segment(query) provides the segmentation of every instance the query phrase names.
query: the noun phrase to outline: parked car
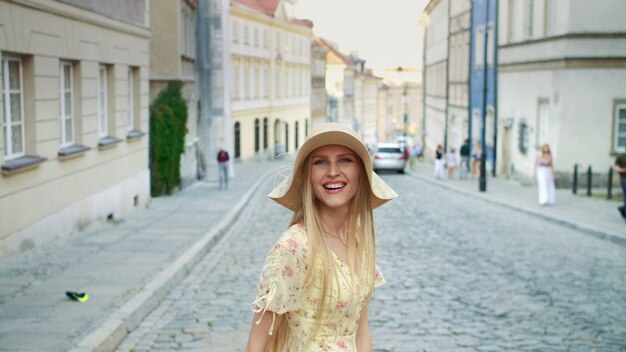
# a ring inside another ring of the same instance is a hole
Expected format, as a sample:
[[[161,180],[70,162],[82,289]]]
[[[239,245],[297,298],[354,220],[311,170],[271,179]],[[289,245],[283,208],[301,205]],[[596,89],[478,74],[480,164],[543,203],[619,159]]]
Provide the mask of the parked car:
[[[406,161],[404,152],[398,143],[379,143],[373,151],[372,155],[373,163],[373,168],[375,171],[382,170],[394,170],[399,173],[404,173],[405,161]]]

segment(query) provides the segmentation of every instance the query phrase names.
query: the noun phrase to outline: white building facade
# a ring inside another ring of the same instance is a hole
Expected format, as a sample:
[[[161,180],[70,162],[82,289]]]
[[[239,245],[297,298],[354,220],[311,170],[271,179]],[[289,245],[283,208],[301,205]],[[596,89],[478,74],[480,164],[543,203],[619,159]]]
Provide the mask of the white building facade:
[[[543,0],[535,1],[509,0],[499,2],[499,34],[498,115],[499,120],[498,165],[503,172],[512,171],[526,177],[532,176],[535,158],[542,144],[548,143],[552,149],[559,180],[566,181],[570,178],[575,164],[592,167],[594,171],[606,174],[616,155],[626,149],[626,49],[626,2],[618,0],[595,1],[575,0]]]
[[[449,25],[449,0],[431,0],[424,11],[424,17],[428,18],[425,28],[424,53],[424,104],[425,104],[423,121],[424,143],[423,149],[425,156],[429,157],[433,155],[438,145],[443,145],[446,138],[446,116],[448,89],[448,47]]]

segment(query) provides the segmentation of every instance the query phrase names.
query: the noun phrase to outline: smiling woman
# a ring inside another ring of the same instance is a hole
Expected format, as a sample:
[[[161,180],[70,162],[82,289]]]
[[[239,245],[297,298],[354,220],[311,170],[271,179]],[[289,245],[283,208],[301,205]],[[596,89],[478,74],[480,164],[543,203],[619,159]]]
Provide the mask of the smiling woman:
[[[293,174],[268,195],[277,202],[294,212],[291,224],[268,254],[257,288],[257,298],[253,304],[254,316],[246,351],[359,351],[371,351],[371,339],[367,314],[367,306],[375,287],[384,283],[384,279],[376,264],[376,253],[374,236],[373,209],[397,196],[389,186],[373,172],[371,159],[366,147],[349,127],[338,124],[324,124],[314,130],[299,150],[294,163]]]

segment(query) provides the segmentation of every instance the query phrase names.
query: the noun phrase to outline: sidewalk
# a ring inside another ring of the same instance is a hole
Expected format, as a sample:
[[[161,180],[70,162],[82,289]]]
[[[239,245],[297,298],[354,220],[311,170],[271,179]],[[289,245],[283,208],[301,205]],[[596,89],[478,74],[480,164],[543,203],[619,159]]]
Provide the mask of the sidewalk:
[[[502,177],[487,177],[487,192],[479,192],[478,178],[469,176],[468,180],[459,180],[457,171],[457,178],[452,180],[446,179],[438,180],[433,177],[433,165],[422,162],[417,165],[415,171],[408,171],[412,176],[427,182],[470,196],[479,197],[488,201],[552,221],[578,230],[596,237],[626,246],[626,224],[617,211],[618,202],[591,198],[581,195],[575,195],[568,189],[557,189],[555,205],[542,207],[538,203],[538,191],[535,185],[525,186],[514,180],[508,180]]]
[[[155,198],[148,209],[139,210],[117,223],[100,225],[40,249],[0,259],[0,351],[27,350],[68,351],[112,350],[143,319],[216,243],[225,231],[236,219],[260,184],[276,174],[277,170],[287,163],[279,161],[266,162],[249,161],[235,164],[236,177],[230,181],[228,191],[219,191],[217,183],[199,182],[172,196]],[[91,298],[85,304],[72,301],[65,296],[65,291],[88,292]]]

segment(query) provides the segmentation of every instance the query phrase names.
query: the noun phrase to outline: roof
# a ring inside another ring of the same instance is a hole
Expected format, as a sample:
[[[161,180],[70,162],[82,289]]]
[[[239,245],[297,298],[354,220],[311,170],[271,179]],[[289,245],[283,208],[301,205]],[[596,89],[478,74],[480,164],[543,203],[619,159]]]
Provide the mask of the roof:
[[[327,60],[331,63],[343,63],[347,65],[353,65],[352,60],[347,56],[343,54],[333,45],[328,42],[322,38],[316,36],[315,39],[316,42],[324,47],[328,50],[327,56]],[[334,62],[338,60],[340,62]]]
[[[262,13],[266,14],[273,17],[280,2],[280,0],[231,0],[232,2],[240,4]]]
[[[247,7],[258,12],[274,17],[281,0],[231,0],[231,2],[239,4]],[[290,21],[292,24],[307,28],[313,28],[313,22],[307,19],[297,19],[295,18]]]

